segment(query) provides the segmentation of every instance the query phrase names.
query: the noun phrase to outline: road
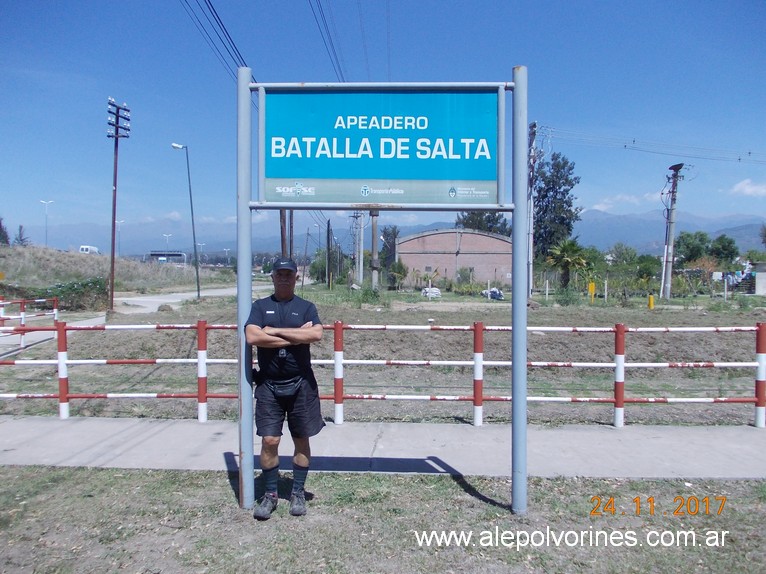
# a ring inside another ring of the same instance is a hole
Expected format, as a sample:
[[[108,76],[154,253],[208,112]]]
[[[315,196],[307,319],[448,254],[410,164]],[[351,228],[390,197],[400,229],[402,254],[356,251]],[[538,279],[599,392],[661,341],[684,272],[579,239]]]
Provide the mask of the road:
[[[114,301],[114,312],[125,314],[146,313],[156,312],[161,305],[169,305],[174,309],[180,307],[184,301],[196,298],[197,294],[196,290],[187,292],[144,295],[139,295],[131,294],[123,296],[115,296]],[[210,289],[203,289],[199,292],[201,297],[211,297],[236,296],[237,291],[237,287],[226,287],[228,288]],[[269,284],[262,285],[254,285],[253,290],[268,289],[273,287]]]

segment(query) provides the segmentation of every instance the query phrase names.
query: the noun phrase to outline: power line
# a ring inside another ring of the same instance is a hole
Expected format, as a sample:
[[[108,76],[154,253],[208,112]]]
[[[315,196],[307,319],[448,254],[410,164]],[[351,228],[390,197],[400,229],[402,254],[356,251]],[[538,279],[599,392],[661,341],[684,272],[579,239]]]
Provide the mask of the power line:
[[[227,74],[237,83],[237,67],[249,67],[214,6],[211,0],[204,0],[204,4],[199,0],[195,0],[196,8],[187,0],[179,0],[184,9],[205,41],[223,66]],[[257,103],[250,96],[254,106],[257,110]],[[251,75],[251,81],[256,82],[255,78]]]
[[[234,60],[238,63],[239,67],[248,67],[243,57],[229,33],[225,25],[213,5],[211,0],[205,0],[208,10],[215,20],[219,28],[223,33],[227,41],[227,43],[232,49],[234,54],[232,56]]]
[[[367,47],[367,42],[362,13],[361,0],[357,0],[357,7],[362,40],[363,52],[367,77],[368,82],[371,79],[370,74],[370,68]]]
[[[712,148],[662,142],[646,141],[635,138],[629,138],[597,135],[545,126],[541,126],[539,129],[547,140],[557,140],[575,145],[598,147],[617,148],[633,151],[661,155],[718,161],[726,161],[742,163],[766,164],[766,153],[749,151],[744,152],[717,148]]]
[[[386,0],[385,9],[386,7],[386,41],[387,63],[387,81],[391,82],[391,21],[390,4],[390,0]]]
[[[179,1],[202,36],[205,41],[223,66],[227,74],[231,76],[234,81],[236,81],[236,71],[230,67],[221,51],[215,43],[209,32],[208,32],[203,23],[187,0],[179,0]]]
[[[339,56],[335,47],[335,43],[327,22],[322,5],[321,0],[314,0],[316,7],[312,4],[312,0],[307,0],[311,9],[318,27],[327,52],[337,78],[341,83],[346,81]]]

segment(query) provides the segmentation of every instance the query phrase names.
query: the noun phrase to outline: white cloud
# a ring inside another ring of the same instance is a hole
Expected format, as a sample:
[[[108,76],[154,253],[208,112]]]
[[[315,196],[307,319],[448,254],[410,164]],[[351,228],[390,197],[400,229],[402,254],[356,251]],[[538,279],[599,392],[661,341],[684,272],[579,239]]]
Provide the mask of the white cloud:
[[[269,211],[267,210],[262,210],[258,211],[252,212],[251,218],[253,223],[261,223],[266,222],[270,220]],[[236,216],[234,220],[236,223]]]
[[[427,222],[445,219],[450,220],[454,219],[456,215],[455,213],[446,214],[446,217],[441,217],[442,213],[438,219],[434,219],[434,213],[426,214],[429,216],[424,218],[425,212],[412,212],[392,211],[390,212],[381,212],[379,223],[382,225],[395,225],[399,226],[406,225],[414,225],[423,224]]]
[[[610,210],[614,209],[623,204],[638,205],[642,202],[642,198],[633,195],[619,194],[614,196],[605,198],[592,206],[592,209],[609,212]],[[648,197],[644,196],[644,200]]]
[[[743,195],[753,197],[766,197],[766,184],[757,184],[748,178],[736,184],[731,188],[730,193],[737,195]]]
[[[644,194],[642,198],[645,202],[655,203],[660,204],[662,197],[662,193],[658,191],[659,192],[653,192]]]
[[[168,219],[172,221],[180,221],[182,218],[179,212],[177,211],[173,211],[166,214],[165,219]]]

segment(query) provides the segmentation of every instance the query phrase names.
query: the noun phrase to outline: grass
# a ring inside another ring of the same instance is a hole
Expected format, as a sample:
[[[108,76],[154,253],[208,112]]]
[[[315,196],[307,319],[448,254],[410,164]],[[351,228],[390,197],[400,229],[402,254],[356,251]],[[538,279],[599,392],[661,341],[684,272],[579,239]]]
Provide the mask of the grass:
[[[160,572],[243,572],[262,571],[314,573],[492,572],[760,572],[766,557],[766,534],[761,527],[765,514],[766,484],[762,481],[654,481],[558,479],[529,479],[529,513],[520,517],[509,512],[510,484],[508,479],[414,475],[312,473],[309,478],[309,514],[302,518],[289,517],[284,499],[270,521],[254,522],[250,510],[240,509],[236,503],[237,477],[226,473],[35,467],[0,467],[0,538],[8,571],[65,572],[145,571]],[[419,545],[417,536],[432,531],[472,532],[470,545]],[[725,506],[719,515],[717,502],[705,513],[674,515],[679,498],[700,500],[726,496]],[[650,546],[646,537],[653,532],[664,533],[666,543],[676,531],[694,531],[699,545]],[[614,541],[636,539],[636,545],[593,545],[590,537],[602,531]],[[727,532],[723,545],[706,547],[703,536]],[[527,546],[520,548],[509,537],[537,533]],[[566,537],[567,543],[540,543],[545,532]],[[286,497],[292,481],[288,472],[280,478],[280,495]],[[654,500],[654,515],[649,514],[649,497]]]
[[[74,252],[64,252],[40,246],[14,247],[0,246],[0,269],[5,275],[4,283],[8,286],[28,289],[49,287],[55,284],[75,282],[97,277],[108,278],[111,273],[109,255],[87,255]],[[196,275],[192,266],[180,267],[173,265],[146,263],[139,261],[116,257],[115,262],[115,291],[133,291],[141,293],[154,292],[169,288],[188,288],[196,285]],[[203,266],[200,270],[200,283],[205,286],[223,284],[232,285],[236,282],[233,270],[222,268],[207,268]]]

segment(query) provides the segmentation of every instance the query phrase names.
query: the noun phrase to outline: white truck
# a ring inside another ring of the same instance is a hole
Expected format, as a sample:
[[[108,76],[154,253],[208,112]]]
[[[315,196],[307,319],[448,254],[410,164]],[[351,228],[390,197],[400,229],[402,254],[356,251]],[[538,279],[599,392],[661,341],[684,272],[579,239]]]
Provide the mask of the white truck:
[[[84,254],[98,254],[100,253],[98,248],[94,246],[85,245],[81,245],[79,248],[79,253]]]

